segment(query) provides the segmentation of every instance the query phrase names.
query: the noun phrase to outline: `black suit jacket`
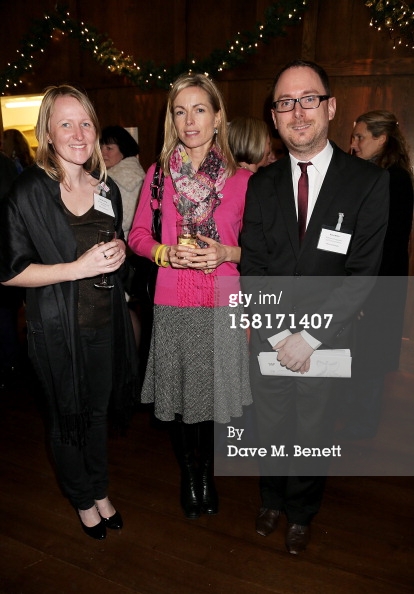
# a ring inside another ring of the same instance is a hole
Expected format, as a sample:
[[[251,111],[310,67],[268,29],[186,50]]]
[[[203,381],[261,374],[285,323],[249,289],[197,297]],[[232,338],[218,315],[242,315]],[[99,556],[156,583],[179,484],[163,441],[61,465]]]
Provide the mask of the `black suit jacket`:
[[[387,230],[384,242],[384,249],[379,274],[383,276],[407,276],[409,268],[409,243],[412,226],[414,197],[413,188],[413,183],[410,175],[407,171],[396,165],[392,165],[388,170],[390,178],[390,193],[389,218]]]
[[[267,167],[261,169],[249,179],[241,241],[241,271],[244,290],[257,296],[253,300],[252,311],[264,313],[257,300],[258,291],[274,291],[282,280],[285,293],[278,308],[266,309],[272,311],[294,312],[298,319],[305,313],[333,314],[329,328],[305,328],[313,336],[329,347],[336,348],[349,347],[348,338],[350,324],[372,288],[380,265],[384,238],[388,221],[389,185],[389,173],[370,163],[348,155],[332,143],[333,155],[311,216],[303,242],[299,245],[298,228],[293,189],[290,158],[286,157]],[[352,232],[351,242],[345,255],[317,249],[322,226],[335,228],[339,213],[345,213],[341,229]],[[267,328],[264,323],[258,332],[252,332],[252,350],[270,350],[266,339],[289,326]]]
[[[409,265],[409,243],[412,225],[414,196],[412,179],[409,173],[395,164],[388,169],[390,180],[390,199],[388,224],[376,289],[371,294],[363,305],[364,316],[359,319],[356,325],[356,364],[352,372],[363,377],[381,377],[390,371],[398,369],[403,331],[406,297],[407,293]]]

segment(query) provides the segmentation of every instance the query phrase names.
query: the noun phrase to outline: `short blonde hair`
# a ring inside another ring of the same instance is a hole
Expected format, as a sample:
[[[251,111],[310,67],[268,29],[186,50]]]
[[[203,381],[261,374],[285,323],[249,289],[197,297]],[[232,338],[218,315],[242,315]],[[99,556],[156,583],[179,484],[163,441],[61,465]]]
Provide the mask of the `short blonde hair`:
[[[96,138],[93,152],[91,156],[83,166],[88,173],[98,170],[99,176],[99,180],[106,179],[107,172],[105,163],[102,156],[99,140],[100,136],[100,128],[98,119],[92,103],[85,93],[70,85],[61,85],[59,86],[51,86],[46,89],[40,108],[37,122],[35,130],[36,137],[38,141],[38,148],[36,154],[36,162],[51,178],[64,184],[66,175],[52,144],[48,141],[48,136],[50,132],[50,120],[55,102],[58,97],[63,97],[67,96],[72,97],[78,101],[85,110],[95,129],[96,133]]]
[[[210,78],[203,74],[183,74],[176,79],[169,93],[164,126],[164,142],[160,157],[160,163],[165,175],[170,175],[169,163],[170,158],[179,141],[174,121],[173,106],[177,95],[183,90],[189,87],[198,87],[204,90],[207,94],[211,105],[215,114],[220,113],[220,122],[217,127],[217,133],[214,140],[221,150],[226,164],[226,169],[228,177],[234,174],[236,170],[236,165],[228,143],[227,118],[225,108],[224,101],[220,92],[216,85]]]
[[[269,137],[270,140],[270,133],[267,125],[264,121],[257,118],[249,117],[236,117],[229,123],[228,134],[229,145],[235,159],[238,163],[243,162],[250,164],[258,164],[264,157],[266,146],[266,142]]]

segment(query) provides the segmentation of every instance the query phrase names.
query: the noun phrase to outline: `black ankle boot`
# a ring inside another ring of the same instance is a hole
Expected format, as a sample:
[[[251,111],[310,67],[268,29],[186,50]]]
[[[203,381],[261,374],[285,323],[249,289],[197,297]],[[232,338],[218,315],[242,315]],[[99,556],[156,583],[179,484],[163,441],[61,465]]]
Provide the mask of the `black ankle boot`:
[[[172,424],[171,431],[171,437],[173,448],[180,466],[181,472],[181,487],[180,500],[185,516],[189,519],[195,519],[199,517],[201,512],[201,504],[200,481],[199,473],[195,461],[195,456],[196,434],[194,426],[185,424],[181,419],[177,418]]]
[[[218,514],[218,495],[215,486],[212,465],[212,460],[205,460],[201,470],[202,499],[201,508],[202,512],[211,515]]]
[[[202,498],[201,503],[201,512],[211,515],[218,513],[218,496],[214,481],[213,463],[214,457],[214,425],[212,421],[207,421],[198,424],[198,446],[200,457],[200,469]]]

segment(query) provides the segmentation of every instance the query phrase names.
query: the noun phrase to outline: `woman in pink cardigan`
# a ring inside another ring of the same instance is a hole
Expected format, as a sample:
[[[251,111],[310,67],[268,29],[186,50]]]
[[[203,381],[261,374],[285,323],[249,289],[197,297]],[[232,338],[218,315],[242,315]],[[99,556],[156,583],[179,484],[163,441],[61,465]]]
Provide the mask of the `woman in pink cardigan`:
[[[216,86],[206,75],[185,73],[176,80],[169,94],[160,164],[163,174],[162,223],[162,244],[155,241],[152,235],[151,185],[155,169],[154,163],[148,171],[129,238],[129,246],[139,255],[155,260],[159,267],[155,292],[154,319],[149,357],[142,393],[142,402],[155,402],[155,416],[163,421],[170,421],[173,444],[181,469],[181,504],[187,518],[198,518],[201,512],[212,514],[218,513],[218,499],[213,479],[213,422],[225,423],[243,414],[243,406],[251,403],[247,363],[247,338],[243,329],[230,329],[228,294],[238,292],[240,251],[239,242],[249,172],[236,166],[227,142],[227,122],[223,100]],[[198,240],[195,246],[177,245],[177,221],[189,218],[197,224]]]

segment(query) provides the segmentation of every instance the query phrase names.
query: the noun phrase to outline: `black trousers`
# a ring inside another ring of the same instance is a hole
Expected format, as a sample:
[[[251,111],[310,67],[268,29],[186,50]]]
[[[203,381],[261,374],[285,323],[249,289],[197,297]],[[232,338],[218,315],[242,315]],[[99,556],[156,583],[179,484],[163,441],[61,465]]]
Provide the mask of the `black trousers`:
[[[263,507],[285,511],[288,522],[308,525],[320,507],[323,495],[329,463],[329,459],[324,457],[309,457],[297,456],[296,452],[305,448],[320,448],[332,446],[332,436],[335,419],[335,391],[340,385],[330,378],[307,378],[299,375],[293,378],[262,376],[255,365],[251,373],[251,380],[260,446],[266,448],[268,452],[277,452],[277,456],[260,459],[260,489]],[[299,445],[300,450],[294,448]]]
[[[75,507],[82,510],[92,508],[96,499],[106,498],[108,487],[107,454],[107,412],[112,386],[112,372],[111,331],[109,327],[102,329],[81,329],[81,340],[83,353],[86,365],[86,371],[91,392],[89,405],[91,409],[91,424],[88,430],[86,445],[82,448],[61,443],[59,428],[56,420],[51,419],[50,434],[50,443],[58,477],[64,493]]]

